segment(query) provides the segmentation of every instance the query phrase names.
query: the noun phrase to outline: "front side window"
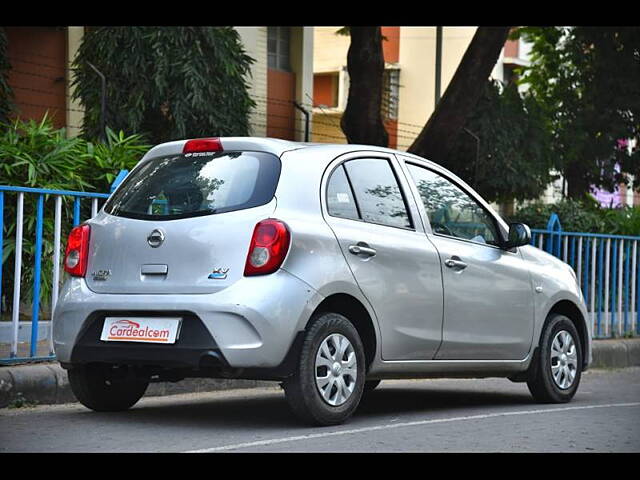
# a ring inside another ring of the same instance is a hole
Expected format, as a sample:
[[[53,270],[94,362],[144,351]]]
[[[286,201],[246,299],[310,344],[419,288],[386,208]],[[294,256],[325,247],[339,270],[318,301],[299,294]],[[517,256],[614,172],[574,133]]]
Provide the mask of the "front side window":
[[[133,171],[105,205],[105,211],[113,215],[139,219],[166,220],[221,213],[264,205],[273,199],[280,172],[280,160],[274,155],[262,152],[219,152],[214,154],[199,156],[174,155],[152,159]]]
[[[432,229],[434,233],[497,246],[499,245],[499,238],[494,220],[487,211],[465,192],[447,179],[428,169],[411,164],[406,164],[416,186],[425,209]]]
[[[409,217],[406,204],[396,178],[389,162],[384,159],[356,159],[345,162],[344,166],[352,187],[362,220],[372,223],[403,228],[412,228],[413,226]]]

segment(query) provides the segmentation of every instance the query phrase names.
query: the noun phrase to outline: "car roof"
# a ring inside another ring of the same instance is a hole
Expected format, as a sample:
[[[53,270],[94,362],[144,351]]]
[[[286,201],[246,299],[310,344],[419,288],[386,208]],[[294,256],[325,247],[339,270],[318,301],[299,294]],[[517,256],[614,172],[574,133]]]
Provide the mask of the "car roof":
[[[386,148],[368,145],[348,144],[336,144],[305,142],[298,142],[274,138],[262,137],[218,137],[224,150],[257,151],[263,151],[274,154],[280,157],[284,152],[293,150],[306,149],[311,149],[315,150],[322,149],[330,150],[338,154],[352,151],[363,150],[372,150],[390,153],[404,153]],[[185,140],[173,141],[160,144],[153,147],[143,156],[142,161],[161,156],[181,154],[185,143],[189,140]]]

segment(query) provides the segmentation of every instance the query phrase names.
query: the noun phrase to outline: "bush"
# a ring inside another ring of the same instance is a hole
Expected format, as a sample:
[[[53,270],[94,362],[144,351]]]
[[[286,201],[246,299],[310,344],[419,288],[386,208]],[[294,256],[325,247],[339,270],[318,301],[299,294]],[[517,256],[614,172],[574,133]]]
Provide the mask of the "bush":
[[[106,124],[116,129],[144,133],[153,144],[177,139],[213,136],[246,136],[250,128],[248,115],[255,104],[249,94],[250,68],[254,60],[246,54],[238,32],[233,27],[181,26],[107,26],[92,28],[86,32],[73,63],[75,96],[85,108],[83,135],[98,136],[100,132],[101,102],[101,83],[90,63],[105,75],[107,103]]]
[[[551,213],[558,214],[563,231],[567,231],[627,235],[640,235],[640,207],[603,208],[591,198],[583,200],[566,199],[555,204],[545,204],[541,202],[535,202],[519,208],[509,221],[526,223],[532,228],[545,229]]]
[[[41,122],[16,120],[10,124],[1,124],[0,129],[0,184],[4,185],[51,189],[108,193],[110,184],[121,168],[132,168],[148,148],[137,135],[126,137],[121,133],[107,132],[106,143],[92,142],[79,138],[67,138],[65,129],[56,130],[46,114]],[[4,211],[2,296],[1,301],[2,311],[6,311],[12,302],[13,292],[16,215],[16,195],[4,193]],[[24,199],[23,252],[22,262],[21,297],[26,304],[30,304],[32,299],[33,269],[35,250],[36,209],[37,195],[25,194]],[[51,195],[45,195],[45,209],[43,226],[41,304],[45,310],[50,302],[52,285],[54,212]],[[73,199],[63,196],[62,209],[62,244],[72,226],[73,212]],[[90,210],[90,202],[84,201],[82,218],[88,218]]]

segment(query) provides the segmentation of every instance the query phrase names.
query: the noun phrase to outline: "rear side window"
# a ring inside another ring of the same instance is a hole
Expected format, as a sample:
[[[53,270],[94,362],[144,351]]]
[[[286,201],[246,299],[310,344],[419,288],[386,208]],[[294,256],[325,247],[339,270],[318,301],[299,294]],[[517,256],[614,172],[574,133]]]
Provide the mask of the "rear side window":
[[[274,155],[263,152],[219,152],[202,156],[171,155],[150,160],[132,172],[105,205],[105,211],[110,214],[125,217],[141,219],[166,220],[222,213],[264,205],[272,200],[276,189],[281,167],[280,160]]]
[[[412,224],[408,214],[406,205],[396,178],[388,161],[383,159],[356,159],[345,162],[344,167],[353,190],[361,218],[366,222],[402,228],[412,228]]]
[[[358,211],[354,200],[353,195],[344,170],[344,166],[340,165],[332,174],[327,187],[327,203],[328,213],[333,216],[357,220],[359,219]]]

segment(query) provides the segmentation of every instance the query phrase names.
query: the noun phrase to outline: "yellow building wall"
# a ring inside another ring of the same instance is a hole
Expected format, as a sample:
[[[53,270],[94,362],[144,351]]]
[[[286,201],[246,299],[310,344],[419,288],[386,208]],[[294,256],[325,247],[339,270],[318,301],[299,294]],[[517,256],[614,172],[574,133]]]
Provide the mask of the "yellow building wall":
[[[320,73],[340,70],[347,65],[347,54],[350,43],[350,37],[348,36],[335,34],[342,26],[314,27],[314,35],[313,68],[314,73]]]
[[[410,146],[426,123],[434,109],[435,103],[435,66],[436,26],[421,27],[403,26],[400,30],[399,61],[400,75],[398,122],[398,150],[405,150]],[[350,37],[334,34],[341,26],[316,27],[314,35],[314,74],[341,70],[346,67]],[[443,27],[441,95],[444,93],[478,27]],[[339,126],[340,112],[319,114],[315,108],[314,121],[314,131],[326,136],[314,135],[314,141],[325,142],[339,141],[329,135],[344,138],[339,128],[318,124],[330,120]]]
[[[313,116],[311,141],[317,143],[331,143],[346,144],[347,141],[340,127],[340,122],[342,114],[338,112],[332,113],[319,113],[316,111]]]
[[[398,127],[398,150],[406,150],[417,136],[434,110],[435,104],[435,65],[436,27],[400,27],[400,52],[399,56],[400,72],[400,81]],[[441,95],[444,93],[478,27],[443,27]]]

